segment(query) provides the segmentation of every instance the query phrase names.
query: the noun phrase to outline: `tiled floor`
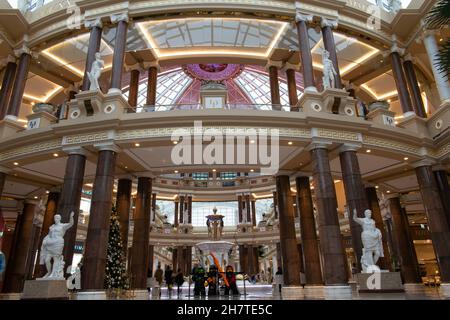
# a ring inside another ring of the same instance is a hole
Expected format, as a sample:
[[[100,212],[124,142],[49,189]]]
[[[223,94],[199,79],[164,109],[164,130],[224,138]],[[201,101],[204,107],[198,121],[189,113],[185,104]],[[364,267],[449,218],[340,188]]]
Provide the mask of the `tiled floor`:
[[[211,299],[230,300],[276,300],[283,299],[283,297],[277,294],[272,294],[272,285],[258,285],[246,284],[245,289],[243,285],[239,283],[238,287],[241,294],[240,296],[233,296],[227,297],[221,296],[217,297],[193,297],[193,286],[184,285],[181,295],[178,297],[176,287],[173,291],[170,298],[168,294],[167,287],[163,287],[161,291],[161,299],[164,300],[172,299],[177,300],[199,300],[203,299],[207,300]],[[446,298],[441,296],[438,288],[429,288],[424,286],[413,290],[409,290],[403,293],[359,293],[354,290],[351,296],[341,296],[333,297],[333,299],[354,300],[441,300]],[[322,300],[329,299],[322,293],[313,293],[315,294],[302,295],[304,300]]]

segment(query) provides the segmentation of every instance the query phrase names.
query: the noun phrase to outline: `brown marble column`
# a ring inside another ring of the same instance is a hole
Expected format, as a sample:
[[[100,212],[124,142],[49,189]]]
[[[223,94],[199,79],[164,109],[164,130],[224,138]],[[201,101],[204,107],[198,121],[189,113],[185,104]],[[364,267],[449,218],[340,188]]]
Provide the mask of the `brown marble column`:
[[[178,269],[181,269],[182,272],[184,272],[185,264],[185,251],[183,246],[178,246],[177,249],[178,256],[177,263],[177,267],[173,269],[174,274],[178,273]]]
[[[154,245],[149,245],[148,248],[148,277],[153,277],[154,271]]]
[[[157,193],[152,193],[151,204],[151,212],[152,212],[150,216],[152,220],[150,221],[154,221],[154,218],[153,217],[156,213],[156,205],[157,197]]]
[[[412,103],[415,112],[418,116],[423,118],[427,118],[427,116],[422,98],[420,89],[419,87],[417,78],[413,63],[411,60],[405,60],[403,64],[404,69],[409,89],[411,95]]]
[[[32,243],[32,232],[34,216],[37,209],[37,202],[26,200],[24,206],[22,213],[18,219],[15,230],[15,238],[13,243],[12,254],[7,264],[4,280],[3,292],[8,293],[20,293],[23,291],[24,281],[26,280],[27,272],[27,266],[31,258],[29,254]]]
[[[283,269],[283,262],[282,255],[281,244],[282,243],[278,242],[276,244],[276,252],[277,266]],[[275,272],[277,271],[276,269]]]
[[[383,249],[384,257],[380,257],[378,263],[379,267],[382,269],[393,271],[388,243],[388,238],[386,233],[386,229],[384,225],[379,204],[376,188],[374,187],[366,187],[365,189],[366,193],[366,197],[368,202],[368,207],[372,212],[372,218],[375,220],[376,226],[381,232],[382,236]]]
[[[260,270],[259,269],[259,251],[258,246],[253,246],[253,250],[254,264],[253,262],[254,269],[254,273],[257,274],[258,274]]]
[[[187,256],[186,269],[187,269],[185,275],[189,275],[191,273],[192,267],[192,246],[187,246],[186,251]]]
[[[54,216],[57,212],[57,209],[60,197],[60,191],[53,191],[48,194],[46,207],[42,224],[40,236],[38,240],[38,253],[36,261],[36,265],[34,275],[37,278],[43,277],[48,271],[45,266],[45,264],[40,265],[40,251],[42,244],[43,238],[47,235],[49,231],[49,227],[54,223]]]
[[[74,148],[64,151],[69,154],[66,163],[65,174],[57,211],[61,216],[63,221],[69,221],[71,212],[74,212],[74,224],[71,228],[67,230],[65,235],[64,256],[65,265],[70,266],[73,260],[73,256],[76,239],[77,230],[81,197],[86,160],[85,151],[81,148]]]
[[[298,242],[297,247],[300,263],[300,273],[305,273],[304,264],[304,257],[303,248],[301,243],[299,243]],[[303,286],[303,284],[305,283],[301,282]]]
[[[240,270],[236,270],[236,271],[241,272],[245,272],[245,260],[244,245],[239,245],[239,256]]]
[[[118,184],[116,198],[116,207],[118,218],[120,225],[120,231],[123,249],[125,257],[127,256],[128,252],[129,221],[130,216],[131,200],[132,185],[132,181],[131,177],[127,178],[123,178],[118,180]]]
[[[279,86],[278,69],[276,66],[272,65],[270,66],[269,67],[269,77],[270,83],[271,99],[272,109],[275,110],[281,110],[281,104]]]
[[[302,72],[304,81],[304,85],[305,91],[317,91],[315,86],[314,75],[314,71],[312,61],[312,57],[311,50],[309,42],[308,29],[307,23],[312,21],[312,16],[308,16],[297,12],[296,17],[297,32],[299,40],[300,58],[301,56]]]
[[[179,208],[179,202],[177,201],[175,201],[175,205],[174,220],[174,226],[177,227],[178,227],[179,222],[178,224]]]
[[[322,18],[321,26],[322,28],[322,33],[324,48],[328,51],[330,55],[329,57],[333,64],[336,71],[337,75],[335,75],[335,84],[337,89],[341,89],[343,88],[337,55],[335,42],[333,33],[332,29],[337,27],[337,22],[329,20]]]
[[[257,201],[253,200],[251,202],[252,219],[252,224],[255,228],[256,224],[256,202]]]
[[[402,108],[403,114],[410,112],[413,112],[411,101],[407,87],[406,78],[402,66],[400,55],[399,53],[395,51],[391,53],[391,64],[395,82],[398,93],[399,100]]]
[[[321,251],[323,256],[323,279],[326,285],[347,285],[348,277],[345,261],[346,258],[341,236],[338,216],[337,211],[337,202],[334,182],[331,173],[328,155],[328,151],[325,145],[315,145],[311,152],[313,171],[313,180],[319,221],[318,221]]]
[[[246,248],[246,257],[245,257],[247,261],[246,263],[247,267],[247,271],[246,271],[250,276],[254,275],[254,263],[253,252],[253,248],[251,245],[247,245]]]
[[[250,194],[245,194],[245,203],[246,215],[246,219],[247,223],[251,223],[251,209],[250,198]]]
[[[188,215],[188,222],[186,223],[192,224],[192,195],[190,195],[187,197],[188,201],[187,203]]]
[[[86,27],[90,28],[90,35],[87,54],[86,58],[85,71],[81,88],[82,91],[87,91],[90,87],[90,81],[88,75],[87,77],[87,72],[91,72],[92,64],[95,60],[95,54],[100,51],[101,42],[102,36],[102,23],[100,19],[95,20],[86,22]]]
[[[146,104],[149,105],[154,106],[156,103],[156,96],[157,82],[157,78],[158,70],[156,66],[151,66],[148,70],[148,78],[147,93]]]
[[[289,176],[285,175],[280,175],[276,177],[276,185],[278,198],[279,214],[280,241],[283,260],[283,272],[284,284],[287,286],[300,286],[300,260],[297,249],[297,242],[295,228],[294,208],[291,194]]]
[[[298,103],[297,87],[296,82],[295,73],[296,73],[294,69],[288,69],[286,70],[287,84],[288,90],[289,102],[291,107],[290,111],[298,111],[297,103]]]
[[[436,170],[438,171],[434,171],[434,173],[440,197],[446,216],[449,227],[450,229],[450,189],[448,181],[448,174],[446,170]]]
[[[276,191],[274,191],[273,194],[273,200],[275,215],[275,219],[278,219],[278,199]]]
[[[173,248],[172,255],[172,268],[173,270],[177,270],[178,268],[178,255],[179,253],[177,248]]]
[[[13,57],[14,61],[9,61],[6,66],[4,74],[1,88],[0,93],[0,120],[3,120],[7,112],[8,107],[14,81],[17,69],[17,65]]]
[[[140,71],[136,69],[130,71],[130,82],[129,91],[128,102],[131,108],[133,109],[129,109],[128,112],[129,113],[137,112],[136,111],[138,97],[139,87]]]
[[[8,109],[7,114],[8,116],[17,117],[19,116],[21,106],[27,79],[32,57],[30,53],[22,53],[19,59],[17,71],[12,90]]]
[[[138,289],[146,289],[146,283],[148,263],[148,250],[149,242],[150,220],[152,185],[151,177],[138,177],[138,183],[135,210],[133,221],[134,225],[131,265],[130,269],[132,276],[132,280],[131,288]]]
[[[436,256],[440,269],[440,276],[443,283],[450,283],[450,231],[449,226],[442,202],[440,199],[439,189],[434,174],[430,165],[421,165],[416,168],[416,174],[419,185],[423,203],[428,220],[428,223]]]
[[[26,273],[26,280],[30,280],[33,279],[34,275],[34,270],[39,264],[39,260],[36,259],[38,254],[39,239],[40,237],[41,231],[41,227],[40,222],[35,219],[34,220],[31,235],[31,245],[30,245],[28,254],[29,258],[27,262]]]
[[[300,230],[304,260],[304,269],[306,281],[306,285],[321,285],[323,284],[320,260],[319,245],[317,237],[315,220],[314,215],[312,197],[310,188],[309,177],[296,177],[296,185],[298,198],[300,217]]]
[[[410,229],[406,212],[402,210],[399,197],[389,199],[389,206],[392,217],[394,242],[395,242],[399,256],[399,262],[404,283],[420,283],[418,264],[412,239],[410,232]]]
[[[119,15],[111,19],[113,23],[117,22],[115,42],[113,58],[112,66],[111,79],[110,91],[112,92],[116,91],[121,93],[122,85],[122,77],[124,65],[124,61],[126,48],[127,37],[128,21],[128,17],[124,15]]]
[[[0,200],[3,194],[3,191],[6,180],[7,174],[4,172],[0,171]],[[1,211],[0,209],[0,213],[1,215]]]
[[[179,222],[180,224],[184,224],[185,222],[183,221],[184,217],[184,210],[186,210],[185,201],[185,197],[184,195],[180,195],[180,203]]]
[[[99,149],[96,173],[93,189],[89,223],[83,259],[83,271],[81,275],[81,285],[83,290],[102,290],[104,286],[104,282],[107,253],[107,248],[110,218],[112,206],[112,200],[114,181],[114,173],[117,155],[117,147],[113,146],[104,146]]]
[[[353,211],[356,209],[358,217],[364,217],[364,212],[367,208],[367,200],[365,194],[365,189],[362,181],[356,150],[350,146],[344,146],[341,149],[339,154],[344,187],[345,191],[346,201],[349,213],[349,219],[353,249],[356,255],[356,262],[358,271],[361,271],[362,242],[361,237],[362,229],[360,225],[353,220]]]
[[[238,211],[239,219],[239,223],[242,223],[243,221],[243,212],[242,197],[243,199],[242,195],[238,195]]]

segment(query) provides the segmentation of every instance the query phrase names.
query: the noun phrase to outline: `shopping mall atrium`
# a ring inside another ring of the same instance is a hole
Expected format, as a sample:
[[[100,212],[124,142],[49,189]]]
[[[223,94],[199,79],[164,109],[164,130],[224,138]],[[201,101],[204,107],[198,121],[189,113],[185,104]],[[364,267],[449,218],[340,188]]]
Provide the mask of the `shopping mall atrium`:
[[[134,0],[0,0],[0,258],[0,300],[41,299],[103,300],[108,299],[194,299],[206,293],[206,299],[227,299],[231,289],[235,299],[450,299],[450,88],[448,62],[439,58],[443,48],[449,48],[450,28],[429,18],[441,6],[449,6],[447,0],[174,0],[156,1]],[[179,294],[176,284],[180,272],[184,281]]]

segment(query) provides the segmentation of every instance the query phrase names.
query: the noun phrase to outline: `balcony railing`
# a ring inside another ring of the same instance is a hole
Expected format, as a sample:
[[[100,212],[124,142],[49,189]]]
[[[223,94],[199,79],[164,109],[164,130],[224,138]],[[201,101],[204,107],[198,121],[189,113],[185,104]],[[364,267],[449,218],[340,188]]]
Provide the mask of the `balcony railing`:
[[[170,104],[168,105],[147,105],[135,107],[130,107],[125,109],[125,113],[132,113],[155,112],[173,111],[180,110],[247,110],[270,111],[283,111],[288,112],[292,110],[299,110],[299,108],[297,107],[286,105],[260,104],[226,104],[220,108],[215,108],[207,107],[201,104]]]

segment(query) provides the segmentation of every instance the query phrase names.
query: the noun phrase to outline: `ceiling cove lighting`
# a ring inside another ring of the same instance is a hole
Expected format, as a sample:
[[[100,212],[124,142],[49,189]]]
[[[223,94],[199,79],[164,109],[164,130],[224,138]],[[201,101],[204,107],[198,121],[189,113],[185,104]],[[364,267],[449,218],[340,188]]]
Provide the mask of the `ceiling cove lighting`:
[[[166,58],[186,57],[190,55],[199,56],[221,55],[226,56],[247,56],[263,58],[265,59],[269,58],[275,46],[280,40],[282,35],[290,24],[286,22],[263,20],[257,20],[260,22],[264,22],[272,24],[278,24],[279,28],[274,37],[268,46],[266,51],[262,53],[258,51],[246,51],[237,49],[233,50],[234,49],[225,50],[227,49],[205,50],[198,49],[192,50],[174,50],[168,53],[162,53],[155,40],[147,29],[148,26],[158,23],[159,24],[174,21],[171,19],[168,20],[149,21],[137,23],[138,29],[146,41],[149,47],[155,55],[157,59]],[[208,18],[211,20],[217,20],[254,21],[253,19],[237,18]],[[198,20],[198,18],[187,18],[184,20]]]
[[[37,97],[32,95],[26,94],[23,95],[24,97],[34,101],[46,102],[49,100],[56,94],[60,91],[63,90],[63,87],[58,85],[56,85],[54,89],[46,94],[44,97]]]

